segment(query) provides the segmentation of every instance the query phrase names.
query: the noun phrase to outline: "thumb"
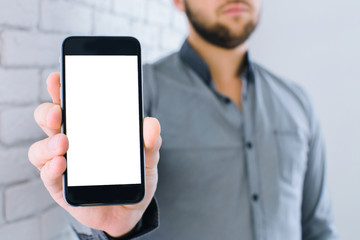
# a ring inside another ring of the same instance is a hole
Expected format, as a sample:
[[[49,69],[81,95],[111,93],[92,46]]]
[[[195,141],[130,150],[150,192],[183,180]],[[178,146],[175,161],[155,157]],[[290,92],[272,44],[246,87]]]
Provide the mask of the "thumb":
[[[58,72],[53,72],[48,76],[47,83],[47,88],[50,95],[52,99],[54,104],[56,104],[60,105],[60,85],[61,87],[60,80],[60,73]]]
[[[146,168],[152,168],[156,166],[158,162],[159,158],[159,150],[161,146],[162,142],[161,136],[160,135],[161,129],[159,121],[155,118],[152,118],[148,117],[144,119],[143,126],[144,126],[143,130],[145,149],[145,164]]]

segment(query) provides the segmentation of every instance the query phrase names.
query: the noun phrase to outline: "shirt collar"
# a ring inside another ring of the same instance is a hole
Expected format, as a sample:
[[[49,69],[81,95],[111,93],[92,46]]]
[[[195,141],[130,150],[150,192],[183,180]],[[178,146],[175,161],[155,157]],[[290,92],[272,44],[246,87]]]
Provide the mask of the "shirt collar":
[[[208,85],[210,85],[212,81],[210,72],[207,64],[194,49],[186,39],[180,50],[180,57],[184,63],[190,67],[193,71],[198,74],[203,81]],[[254,74],[253,65],[251,62],[250,57],[248,51],[245,56],[245,58],[246,70],[241,75],[246,77],[242,80],[250,81],[248,82],[254,81]]]

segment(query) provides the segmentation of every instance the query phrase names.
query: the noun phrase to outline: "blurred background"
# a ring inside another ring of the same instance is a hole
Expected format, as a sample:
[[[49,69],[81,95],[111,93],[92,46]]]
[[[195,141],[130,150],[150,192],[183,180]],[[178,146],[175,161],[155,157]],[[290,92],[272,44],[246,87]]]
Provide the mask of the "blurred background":
[[[33,112],[37,105],[51,99],[47,93],[45,81],[50,72],[59,70],[58,62],[62,40],[68,35],[131,35],[139,38],[143,46],[143,62],[152,62],[165,55],[178,49],[186,36],[187,30],[184,16],[173,8],[172,0],[0,0],[0,239],[56,240],[75,239],[68,224],[69,218],[51,199],[40,181],[38,171],[31,166],[27,159],[27,150],[32,143],[45,137],[33,119]],[[263,12],[261,22],[251,41],[251,54],[253,59],[282,77],[298,82],[310,93],[321,120],[326,140],[328,161],[327,166],[328,178],[336,220],[342,239],[356,239],[358,225],[357,219],[360,214],[360,129],[358,125],[360,121],[360,93],[360,84],[358,79],[360,75],[360,30],[357,25],[360,21],[360,2],[356,0],[320,0],[316,1],[274,0],[263,0]]]

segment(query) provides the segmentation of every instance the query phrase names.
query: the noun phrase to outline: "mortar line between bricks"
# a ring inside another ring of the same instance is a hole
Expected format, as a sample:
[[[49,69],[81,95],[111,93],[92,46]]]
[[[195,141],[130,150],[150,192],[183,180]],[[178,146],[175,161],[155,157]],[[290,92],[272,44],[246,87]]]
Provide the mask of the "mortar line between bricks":
[[[44,136],[40,137],[42,138],[38,138],[29,140],[17,140],[16,143],[12,143],[8,144],[9,143],[3,143],[5,142],[1,141],[0,142],[3,146],[7,148],[20,147],[20,146],[23,147],[30,147],[33,142],[34,144],[34,142],[39,140],[44,137],[46,137],[44,133]],[[35,111],[35,108],[34,109]],[[39,128],[40,130],[40,127]]]
[[[15,146],[9,147],[6,146],[6,147],[1,144],[0,145],[0,151],[9,151],[21,149],[26,148],[28,151],[29,145],[30,144],[34,143],[34,142],[32,139],[31,142],[29,140],[29,144],[20,144]]]
[[[0,65],[0,70],[37,70],[39,67],[26,66],[22,67],[5,65]]]
[[[38,28],[40,27],[26,29],[20,28],[10,27],[5,30],[5,28],[1,30],[4,32],[7,31],[13,31],[29,33],[36,33],[40,34],[49,35],[50,36],[54,34],[58,35],[62,35],[72,33],[74,32],[68,31],[69,32],[63,31],[49,30]]]
[[[12,224],[18,222],[29,219],[34,218],[38,219],[39,223],[41,223],[41,219],[45,212],[59,205],[54,201],[52,201],[52,203],[43,209],[28,215],[12,220],[8,220],[7,221],[5,212],[4,212],[6,223]],[[15,186],[18,185],[30,183],[34,181],[41,181],[41,185],[43,183],[39,177],[35,177],[37,178],[32,178],[14,183],[15,184],[8,184],[7,189]],[[48,192],[46,193],[50,195]],[[6,200],[5,197],[4,200]],[[42,230],[41,228],[40,231]]]
[[[96,11],[94,7],[92,7],[91,18],[91,27],[90,34],[93,35],[94,35],[95,29],[95,11]]]
[[[147,17],[145,12],[145,15],[142,20],[141,18],[140,20],[140,22],[138,18],[130,14],[125,13],[121,13],[115,10],[115,2],[116,0],[113,1],[112,11],[110,13],[115,16],[126,18],[128,21],[133,22],[138,22],[145,23],[144,21]],[[148,1],[146,1],[143,3],[145,6],[144,8],[146,9],[147,4],[148,6]],[[144,11],[146,12],[148,11]]]
[[[65,31],[51,30],[43,29],[39,29],[39,33],[41,34],[48,35],[54,35],[52,34],[61,35],[76,34],[84,34],[82,33],[75,32],[69,31]]]
[[[36,106],[36,103],[32,102],[24,102],[22,103],[2,103],[2,105],[1,112],[9,110],[13,110],[15,106],[17,108],[25,107]]]
[[[2,60],[3,46],[3,39],[2,34],[3,36],[3,30],[0,30],[0,68],[2,64]]]
[[[23,180],[18,181],[14,182],[11,182],[4,185],[4,190],[3,188],[4,195],[4,199],[3,197],[4,202],[4,206],[6,206],[6,200],[5,193],[8,189],[17,185],[23,184],[27,183],[31,181],[31,179],[25,179]]]
[[[37,219],[38,221],[41,219],[38,219],[42,216],[38,215],[31,215],[24,217],[14,220],[10,220],[10,221],[6,219],[5,218],[6,225],[15,224],[19,222],[25,221],[31,219]]]
[[[27,27],[19,26],[8,24],[0,24],[0,27],[4,28],[2,29],[11,30],[23,30],[21,31],[27,30],[31,30],[35,28],[31,27]]]
[[[99,10],[109,10],[108,8],[104,7],[95,6],[97,5],[95,4],[94,4],[83,2],[76,0],[62,0],[63,2],[70,3],[80,6],[88,8],[95,8]],[[110,6],[111,8],[111,3]]]
[[[149,2],[147,1],[143,4],[145,5],[144,8],[145,10],[144,15],[140,22],[144,23],[142,24],[146,24],[148,23],[149,13],[148,9],[149,5]]]
[[[130,22],[141,22],[144,20],[140,20],[135,17],[131,16],[127,14],[119,13],[115,11],[114,12],[110,12],[109,14],[116,17],[121,17],[129,21]]]
[[[113,13],[115,13],[115,8],[114,10],[115,6],[114,0],[111,0],[110,5],[110,11],[108,12]]]
[[[67,35],[74,34],[70,31],[68,32],[62,31],[50,30],[42,29],[41,22],[42,22],[43,8],[42,9],[43,2],[46,0],[39,0],[39,13],[37,28],[37,32],[41,34],[52,34]],[[70,2],[74,3],[73,1],[64,1],[69,3]],[[78,4],[78,2],[74,2],[76,3],[74,4]],[[88,5],[87,6],[88,8]]]
[[[32,106],[37,107],[35,106],[39,103],[38,100],[33,100],[35,101],[27,102],[18,102],[20,103],[12,102],[10,103],[6,102],[2,102],[2,107],[6,107],[1,109],[3,111],[9,109],[7,108],[14,109],[12,108],[28,107]]]
[[[110,16],[123,18],[124,20],[128,20],[128,21],[132,19],[126,15],[125,17],[123,14],[121,14],[111,11],[104,9],[98,9],[94,8],[94,14],[96,13],[100,13],[110,15]]]
[[[63,2],[71,3],[75,3],[76,5],[88,7],[93,7],[96,5],[94,4],[83,2],[76,0],[63,0]]]
[[[40,68],[48,69],[53,68],[59,67],[59,63],[52,65],[14,65],[2,65],[1,64],[0,69],[9,70],[36,70]]]
[[[38,20],[37,27],[36,27],[39,32],[40,26],[40,25],[42,18],[41,20],[42,10],[42,1],[44,0],[39,0],[38,5]]]
[[[37,70],[38,78],[38,94],[37,98],[38,102],[41,102],[42,85],[42,73],[43,71],[41,67],[40,66]]]

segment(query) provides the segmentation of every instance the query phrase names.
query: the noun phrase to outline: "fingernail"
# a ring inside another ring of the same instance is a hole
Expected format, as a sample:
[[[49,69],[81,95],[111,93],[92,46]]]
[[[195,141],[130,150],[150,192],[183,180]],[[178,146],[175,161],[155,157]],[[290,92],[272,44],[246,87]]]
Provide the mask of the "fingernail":
[[[56,105],[52,107],[49,112],[58,111],[60,110],[60,106],[58,105]]]
[[[57,146],[58,146],[59,136],[60,135],[56,135],[54,136],[49,140],[48,145],[49,149],[53,151],[56,150]]]

